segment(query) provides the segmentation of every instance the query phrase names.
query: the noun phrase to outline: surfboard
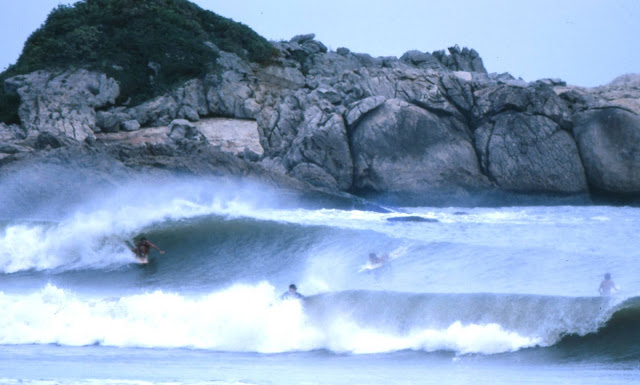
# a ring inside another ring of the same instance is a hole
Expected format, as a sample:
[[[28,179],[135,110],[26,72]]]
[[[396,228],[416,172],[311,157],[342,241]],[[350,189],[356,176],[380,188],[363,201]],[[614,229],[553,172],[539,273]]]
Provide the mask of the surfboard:
[[[372,263],[370,260],[359,268],[358,272],[371,271],[379,268],[386,265],[393,260],[407,253],[408,247],[406,246],[400,246],[388,254],[388,258],[385,263],[379,262],[381,263]]]
[[[381,263],[377,263],[373,264],[370,262],[369,262],[362,266],[361,266],[358,272],[371,271],[383,266],[385,264]]]

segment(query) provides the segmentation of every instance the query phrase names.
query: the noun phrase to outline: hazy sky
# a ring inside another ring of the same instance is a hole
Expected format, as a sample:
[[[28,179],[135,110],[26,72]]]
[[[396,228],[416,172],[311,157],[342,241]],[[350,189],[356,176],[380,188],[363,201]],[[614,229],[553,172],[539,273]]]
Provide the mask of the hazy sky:
[[[312,33],[332,50],[342,47],[376,56],[400,56],[406,51],[415,49],[430,52],[456,45],[473,48],[479,52],[489,72],[508,72],[529,81],[544,78],[560,78],[571,84],[589,87],[604,84],[625,73],[640,73],[640,50],[637,45],[640,34],[640,0],[392,0],[194,0],[202,7],[247,25],[266,38],[273,40],[287,40],[297,34]],[[15,62],[27,37],[44,22],[51,9],[59,4],[74,3],[70,0],[0,0],[0,71]]]

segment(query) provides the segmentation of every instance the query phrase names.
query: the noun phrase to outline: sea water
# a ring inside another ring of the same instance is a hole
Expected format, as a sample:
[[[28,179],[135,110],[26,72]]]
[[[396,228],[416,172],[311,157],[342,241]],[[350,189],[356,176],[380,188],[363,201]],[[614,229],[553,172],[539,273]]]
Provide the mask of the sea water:
[[[627,384],[640,382],[640,315],[639,242],[640,209],[634,207],[550,205],[477,207],[389,207],[385,210],[369,211],[303,203],[290,194],[254,184],[217,180],[180,178],[147,183],[129,182],[69,199],[64,191],[38,195],[4,185],[0,216],[0,383],[15,384],[473,384]],[[126,242],[143,235],[166,252],[152,252],[150,265],[137,264]],[[599,297],[598,285],[608,271],[620,290],[612,297]],[[370,252],[392,256],[389,264],[373,271],[363,270]],[[296,283],[305,300],[279,300],[290,283]]]

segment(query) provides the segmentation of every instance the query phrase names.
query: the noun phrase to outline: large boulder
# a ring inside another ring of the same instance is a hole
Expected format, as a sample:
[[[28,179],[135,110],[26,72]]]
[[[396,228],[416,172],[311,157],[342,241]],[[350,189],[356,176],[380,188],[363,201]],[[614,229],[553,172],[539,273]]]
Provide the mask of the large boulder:
[[[103,74],[80,69],[82,70],[69,70],[59,73],[44,71],[38,71],[24,75],[20,75],[7,79],[5,83],[7,90],[16,92],[20,97],[19,115],[23,129],[30,135],[45,131],[55,135],[63,135],[80,142],[89,137],[94,137],[93,133],[96,128],[96,116],[95,109],[114,103],[119,94],[119,87],[116,81]]]
[[[461,188],[473,189],[488,186],[486,179],[481,173],[468,128],[452,116],[440,116],[421,108],[398,99],[391,99],[364,116],[356,126],[352,128],[350,137],[354,166],[354,188],[366,191],[424,193],[431,191],[443,191]]]
[[[561,129],[557,123],[547,117],[513,112],[506,112],[498,115],[479,127],[475,132],[475,146],[480,157],[483,170],[502,189],[520,192],[547,192],[578,193],[587,191],[585,174],[575,142],[569,133]]]
[[[96,114],[96,132],[114,133],[119,131],[123,122],[131,120],[130,114],[126,112],[125,107],[118,107],[105,111],[98,111]]]
[[[191,121],[197,121],[202,117],[207,116],[209,113],[206,97],[205,88],[202,81],[198,80],[192,80],[185,83],[184,85],[173,92],[174,98],[179,105],[179,109],[177,114],[177,118],[187,119]]]
[[[294,141],[285,159],[294,176],[311,184],[323,187],[328,187],[344,191],[350,188],[353,180],[351,155],[348,143],[346,128],[342,116],[338,114],[327,114],[315,106],[305,110],[304,119],[298,135]]]
[[[136,120],[128,120],[121,123],[121,128],[122,130],[127,132],[136,131],[140,129],[140,125],[138,121]]]
[[[603,192],[627,194],[640,194],[640,116],[619,108],[606,108],[602,109],[585,111],[577,116],[573,131],[586,172],[589,183],[592,187]]]
[[[171,122],[168,128],[168,136],[171,140],[175,141],[190,140],[197,141],[206,142],[206,137],[200,132],[195,124],[188,121],[184,119],[176,119]]]
[[[170,124],[176,117],[180,107],[173,95],[166,95],[160,96],[139,105],[128,110],[128,115],[132,117],[126,120],[136,119],[142,127],[149,127],[166,126]]]

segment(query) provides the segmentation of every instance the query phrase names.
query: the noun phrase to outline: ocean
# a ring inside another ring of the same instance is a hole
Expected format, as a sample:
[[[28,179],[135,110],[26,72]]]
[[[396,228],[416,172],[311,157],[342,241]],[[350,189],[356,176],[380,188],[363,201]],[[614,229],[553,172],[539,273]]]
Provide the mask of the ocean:
[[[139,179],[108,188],[62,189],[33,188],[4,178],[0,197],[0,383],[5,384],[576,384],[631,384],[640,382],[640,208],[598,205],[547,205],[471,207],[392,207],[370,211],[310,202],[292,194],[256,184],[222,179],[197,178]],[[166,253],[152,252],[149,265],[138,264],[126,243],[143,235]],[[597,288],[608,271],[620,290],[614,295],[601,298]],[[364,270],[370,253],[390,255],[388,264],[375,270]],[[280,300],[290,283],[295,283],[304,300]]]

